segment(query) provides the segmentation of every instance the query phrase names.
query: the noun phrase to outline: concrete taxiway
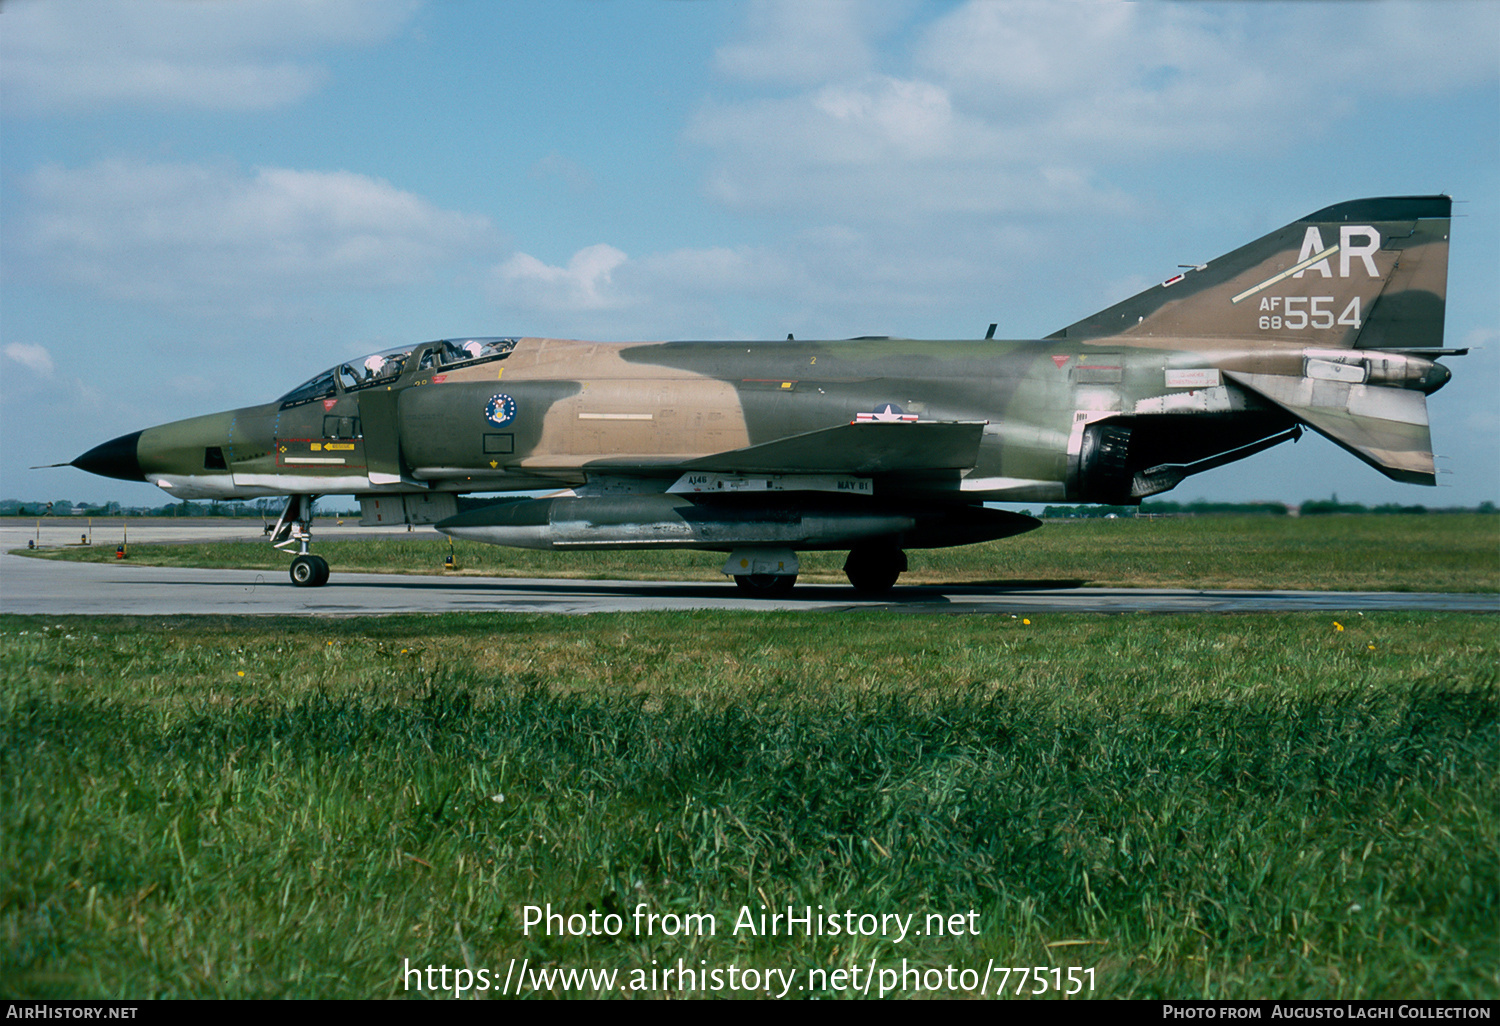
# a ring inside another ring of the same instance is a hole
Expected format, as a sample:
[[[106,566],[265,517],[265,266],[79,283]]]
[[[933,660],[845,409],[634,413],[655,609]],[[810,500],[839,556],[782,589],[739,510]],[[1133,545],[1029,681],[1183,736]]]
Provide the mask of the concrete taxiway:
[[[911,613],[1053,613],[1351,611],[1402,610],[1500,612],[1500,595],[1361,592],[1237,591],[1087,588],[1033,583],[1008,586],[959,584],[901,586],[882,599],[861,601],[847,585],[801,584],[788,599],[762,600],[745,598],[729,583],[602,581],[340,573],[336,567],[328,585],[313,589],[292,587],[285,572],[151,567],[128,563],[82,564],[6,554],[0,555],[0,612],[22,614],[117,614],[151,616],[185,614],[279,614],[354,615],[411,612],[524,612],[581,613],[701,609],[839,611],[882,609]],[[244,526],[193,528],[187,537],[206,541],[205,533],[229,531],[216,537],[244,537]],[[0,531],[0,543],[11,549],[26,546],[24,537],[19,541]],[[174,532],[158,527],[149,540],[168,540]]]

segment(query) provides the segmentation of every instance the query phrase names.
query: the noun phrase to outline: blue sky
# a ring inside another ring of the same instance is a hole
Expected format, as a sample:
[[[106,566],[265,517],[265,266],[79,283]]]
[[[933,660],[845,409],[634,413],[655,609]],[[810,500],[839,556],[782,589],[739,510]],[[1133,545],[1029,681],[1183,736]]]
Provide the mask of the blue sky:
[[[29,465],[68,460],[101,441],[158,422],[268,400],[336,361],[401,343],[468,333],[603,338],[978,337],[993,320],[1001,337],[1038,337],[1322,206],[1361,196],[1446,192],[1458,199],[1450,263],[1448,345],[1486,347],[1451,363],[1455,380],[1430,401],[1443,488],[1397,485],[1316,436],[1188,481],[1168,497],[1469,504],[1500,496],[1500,4],[1253,4],[511,2],[388,0],[196,0],[5,0],[0,26],[0,497],[160,503],[156,489]]]

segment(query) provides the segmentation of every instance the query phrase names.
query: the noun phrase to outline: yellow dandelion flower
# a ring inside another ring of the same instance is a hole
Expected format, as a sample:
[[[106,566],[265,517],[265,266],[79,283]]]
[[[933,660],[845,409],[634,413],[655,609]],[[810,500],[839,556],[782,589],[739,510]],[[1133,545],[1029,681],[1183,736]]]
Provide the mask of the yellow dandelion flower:
[[[1341,632],[1344,630],[1344,626],[1336,621],[1333,624],[1336,631]]]

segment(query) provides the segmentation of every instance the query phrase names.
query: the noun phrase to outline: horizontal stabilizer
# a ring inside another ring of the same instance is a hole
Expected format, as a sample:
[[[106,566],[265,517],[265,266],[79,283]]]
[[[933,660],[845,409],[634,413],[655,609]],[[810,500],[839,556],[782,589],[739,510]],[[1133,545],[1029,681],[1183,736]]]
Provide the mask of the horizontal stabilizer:
[[[967,470],[976,465],[985,422],[922,421],[914,422],[861,422],[810,432],[679,463],[680,469],[737,473],[826,473],[871,474]]]
[[[1435,486],[1435,471],[1425,397],[1420,391],[1310,378],[1226,371],[1228,377],[1279,406],[1322,435],[1396,481]]]

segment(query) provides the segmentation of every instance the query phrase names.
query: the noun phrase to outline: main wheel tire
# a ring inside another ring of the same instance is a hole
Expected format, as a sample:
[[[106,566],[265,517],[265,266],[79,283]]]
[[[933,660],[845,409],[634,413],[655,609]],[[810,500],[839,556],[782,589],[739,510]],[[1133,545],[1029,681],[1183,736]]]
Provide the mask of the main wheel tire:
[[[329,571],[328,563],[320,557],[308,554],[295,556],[291,564],[289,572],[292,583],[299,587],[318,587],[327,582]]]
[[[859,592],[869,595],[883,594],[891,590],[902,572],[907,569],[907,561],[904,552],[899,549],[856,549],[850,551],[844,567],[849,582]]]
[[[750,574],[734,576],[736,586],[743,592],[757,598],[779,598],[790,594],[797,579],[797,575]]]

